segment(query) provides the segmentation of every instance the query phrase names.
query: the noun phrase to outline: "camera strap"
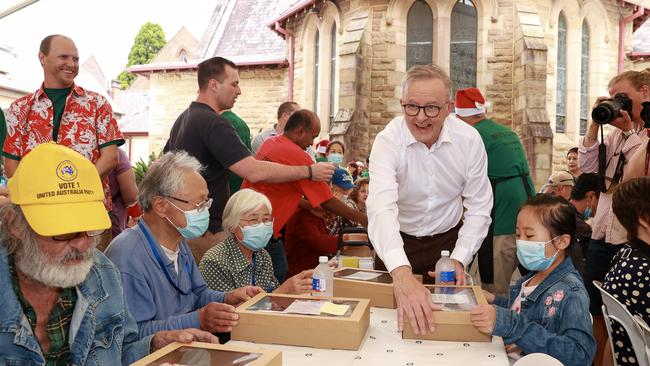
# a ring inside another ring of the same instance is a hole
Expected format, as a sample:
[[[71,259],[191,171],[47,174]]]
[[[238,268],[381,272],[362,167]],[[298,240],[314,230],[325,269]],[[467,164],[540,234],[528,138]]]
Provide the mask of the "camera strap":
[[[603,193],[607,192],[606,182],[605,179],[607,163],[606,158],[606,146],[604,142],[604,133],[603,126],[601,123],[600,127],[601,137],[601,141],[599,145],[598,152],[598,178],[597,182],[599,191]]]
[[[646,145],[646,150],[645,169],[645,176],[648,176],[650,172],[650,140],[649,140]]]

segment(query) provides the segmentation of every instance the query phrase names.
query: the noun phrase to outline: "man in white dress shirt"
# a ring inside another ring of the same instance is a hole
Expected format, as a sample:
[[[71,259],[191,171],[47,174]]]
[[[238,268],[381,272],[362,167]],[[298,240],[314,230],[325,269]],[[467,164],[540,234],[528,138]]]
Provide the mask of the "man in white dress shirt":
[[[434,330],[433,311],[437,309],[427,289],[415,279],[413,273],[424,275],[425,282],[432,282],[433,270],[442,250],[450,250],[452,259],[456,267],[456,284],[465,285],[464,267],[470,263],[486,235],[491,221],[492,193],[487,173],[487,157],[481,137],[475,129],[450,114],[452,108],[450,94],[451,81],[443,69],[434,65],[417,65],[408,70],[403,83],[403,96],[401,100],[404,116],[393,119],[375,138],[370,157],[370,183],[367,204],[370,238],[380,259],[377,267],[384,265],[393,277],[395,294],[398,305],[398,326],[401,331],[405,315],[415,332],[421,334]]]

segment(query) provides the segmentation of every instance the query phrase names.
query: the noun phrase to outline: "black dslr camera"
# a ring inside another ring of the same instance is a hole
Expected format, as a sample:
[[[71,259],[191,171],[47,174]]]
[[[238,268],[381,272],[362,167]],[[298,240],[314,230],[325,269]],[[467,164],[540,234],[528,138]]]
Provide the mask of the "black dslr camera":
[[[611,99],[605,100],[597,104],[592,111],[591,115],[594,122],[603,125],[608,123],[621,116],[621,110],[625,111],[629,114],[631,114],[633,105],[632,101],[626,93],[618,93]]]

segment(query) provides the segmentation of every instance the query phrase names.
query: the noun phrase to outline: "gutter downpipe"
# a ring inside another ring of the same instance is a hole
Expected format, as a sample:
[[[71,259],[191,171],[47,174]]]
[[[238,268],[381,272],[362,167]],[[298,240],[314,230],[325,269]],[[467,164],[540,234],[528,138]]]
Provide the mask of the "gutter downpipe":
[[[276,21],[274,30],[281,34],[286,38],[289,37],[289,74],[288,97],[288,101],[293,101],[294,89],[294,46],[294,34],[281,26],[279,21]]]
[[[624,50],[624,41],[626,34],[626,25],[631,22],[635,19],[643,15],[645,10],[643,6],[638,5],[636,11],[632,14],[620,20],[619,25],[619,39],[618,62],[618,73],[623,72],[624,68],[624,61],[625,57]]]

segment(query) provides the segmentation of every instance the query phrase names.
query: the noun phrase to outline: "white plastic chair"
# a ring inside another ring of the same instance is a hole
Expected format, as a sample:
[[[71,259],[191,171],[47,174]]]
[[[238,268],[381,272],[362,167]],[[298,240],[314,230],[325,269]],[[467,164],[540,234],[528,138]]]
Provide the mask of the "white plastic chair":
[[[639,366],[650,366],[642,329],[637,322],[623,304],[602,288],[601,282],[597,281],[593,281],[594,286],[600,291],[603,302],[602,308],[606,326],[609,337],[609,342],[612,349],[612,353],[614,360],[614,365],[618,365],[616,358],[613,343],[611,324],[610,319],[614,320],[623,326],[632,344],[632,348],[635,354],[636,360]]]
[[[635,314],[633,317],[634,319],[640,327],[642,329],[644,337],[646,354],[649,360],[650,360],[650,326],[639,316]]]
[[[542,365],[547,366],[564,366],[561,362],[555,358],[546,354],[540,353],[533,353],[525,356],[515,362],[512,366],[538,366]]]

